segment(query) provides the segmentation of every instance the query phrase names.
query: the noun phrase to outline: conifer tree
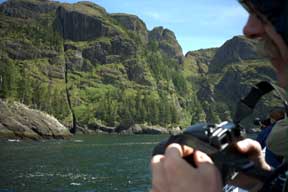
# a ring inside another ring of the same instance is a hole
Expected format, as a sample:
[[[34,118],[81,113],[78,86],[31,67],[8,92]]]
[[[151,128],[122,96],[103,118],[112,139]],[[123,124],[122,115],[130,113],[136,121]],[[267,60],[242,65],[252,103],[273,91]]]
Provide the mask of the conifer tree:
[[[4,59],[6,60],[2,60],[0,64],[0,76],[1,84],[0,97],[2,98],[6,98],[15,99],[17,96],[17,82],[19,77],[19,73],[18,69],[15,64],[15,63],[8,59]]]

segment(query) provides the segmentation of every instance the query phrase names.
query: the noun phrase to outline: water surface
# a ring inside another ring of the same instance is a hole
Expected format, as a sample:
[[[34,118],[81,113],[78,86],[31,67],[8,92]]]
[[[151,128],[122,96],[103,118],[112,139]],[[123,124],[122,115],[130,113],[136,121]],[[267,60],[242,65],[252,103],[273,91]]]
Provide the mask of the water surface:
[[[120,192],[144,192],[149,191],[151,175],[149,168],[149,163],[153,147],[162,139],[167,136],[147,135],[124,136],[112,135],[84,135],[82,136],[77,136],[69,140],[53,140],[37,142],[33,141],[19,141],[15,140],[9,141],[1,141],[0,146],[0,192],[73,192],[111,192],[115,191]]]

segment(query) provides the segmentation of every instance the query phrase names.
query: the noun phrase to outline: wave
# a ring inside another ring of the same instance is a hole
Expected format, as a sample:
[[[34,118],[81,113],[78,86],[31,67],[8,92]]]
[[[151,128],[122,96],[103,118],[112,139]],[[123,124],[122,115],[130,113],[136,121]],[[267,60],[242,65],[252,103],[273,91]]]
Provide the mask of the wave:
[[[80,183],[76,183],[72,182],[71,184],[70,182],[70,185],[75,186],[80,186],[82,184]]]
[[[18,178],[24,178],[28,179],[42,177],[53,177],[67,178],[73,181],[81,181],[92,182],[95,180],[106,180],[111,178],[112,177],[95,176],[95,175],[76,173],[56,173],[34,172],[36,173],[31,173],[19,175]],[[71,185],[76,185],[79,183],[77,182],[72,182]]]
[[[126,143],[117,143],[101,144],[90,144],[93,146],[123,146],[138,145],[155,145],[159,143],[160,142],[130,142]]]

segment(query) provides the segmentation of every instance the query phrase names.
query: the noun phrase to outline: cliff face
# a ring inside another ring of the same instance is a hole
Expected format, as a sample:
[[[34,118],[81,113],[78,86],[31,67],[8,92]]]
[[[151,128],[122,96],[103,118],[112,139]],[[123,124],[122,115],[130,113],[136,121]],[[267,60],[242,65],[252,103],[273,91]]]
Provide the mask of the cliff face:
[[[156,27],[151,31],[149,33],[149,41],[154,41],[158,43],[159,45],[160,50],[169,57],[173,57],[178,60],[179,64],[182,64],[183,62],[183,54],[182,49],[177,40],[174,33],[168,29],[164,29],[163,27]]]
[[[185,110],[179,103],[179,99],[188,94],[191,87],[186,84],[182,71],[183,55],[180,47],[173,32],[167,29],[160,27],[150,32],[143,21],[135,15],[123,14],[110,14],[103,8],[93,3],[83,2],[72,4],[65,4],[51,1],[29,0],[10,0],[0,4],[0,98],[17,101],[36,109],[44,111],[55,116],[66,125],[71,125],[72,121],[76,121],[78,126],[94,127],[99,124],[109,127],[117,127],[128,128],[135,123],[175,127],[180,123],[188,125],[190,111]]]
[[[217,48],[212,48],[210,49],[203,49],[195,51],[189,51],[185,56],[185,60],[189,66],[189,71],[193,71],[193,74],[190,75],[195,75],[200,74],[205,75],[208,71],[208,66],[210,65],[211,61],[215,55]]]
[[[256,41],[246,39],[240,36],[236,36],[229,40],[222,45],[217,51],[214,57],[211,61],[211,67],[209,68],[209,72],[213,73],[218,73],[227,65],[234,63],[238,63],[244,60],[261,59],[261,57],[257,55],[256,49],[255,46]]]
[[[0,8],[0,11],[6,15],[7,16],[13,17],[26,19],[30,18],[34,18],[39,16],[44,13],[47,13],[56,9],[58,5],[57,3],[53,3],[48,1],[37,1],[37,3],[36,3],[32,1],[20,1],[14,0],[16,1],[8,1],[2,4]]]
[[[238,36],[226,41],[219,49],[214,49],[213,54],[211,54],[211,50],[201,50],[194,52],[186,53],[186,65],[193,69],[198,75],[192,75],[191,79],[198,84],[194,87],[198,87],[197,95],[207,116],[207,120],[213,122],[227,119],[230,120],[234,113],[237,101],[246,95],[255,83],[265,80],[276,83],[276,78],[275,73],[269,61],[257,55],[255,46],[255,42],[240,36]],[[275,99],[271,94],[264,97],[257,105],[255,111],[255,116],[265,117],[268,112],[270,107],[281,105],[279,100]],[[252,118],[250,118],[245,122],[247,126],[252,124]]]
[[[133,33],[137,34],[138,37],[139,35],[140,42],[137,43],[141,43],[146,44],[148,43],[148,31],[146,25],[141,19],[134,15],[125,14],[121,13],[117,13],[119,14],[111,14],[112,18],[116,20],[123,26],[128,30]]]
[[[225,43],[223,47],[190,52],[184,57],[181,48],[173,32],[163,27],[155,27],[152,31],[148,31],[144,22],[136,16],[122,13],[114,14],[107,13],[105,9],[95,4],[87,2],[82,2],[74,4],[65,4],[52,1],[28,0],[10,0],[0,5],[0,98],[17,101],[55,116],[66,125],[70,125],[72,120],[76,121],[78,126],[91,128],[101,125],[114,129],[118,127],[125,130],[136,124],[160,125],[166,127],[188,126],[191,122],[206,121],[217,122],[230,117],[237,99],[248,90],[250,85],[261,79],[276,79],[268,61],[256,56],[254,43],[242,37],[235,37]],[[264,101],[262,109],[268,106]]]
[[[105,20],[108,16],[105,10],[94,8],[94,9],[89,6],[89,4],[83,3],[84,4],[69,5],[61,6],[57,8],[56,14],[56,18],[55,23],[57,31],[62,35],[64,39],[68,39],[74,41],[86,41],[95,39],[100,37],[109,36],[115,36],[120,34],[120,32]],[[87,9],[88,13],[91,8],[94,14],[87,14],[85,10]]]

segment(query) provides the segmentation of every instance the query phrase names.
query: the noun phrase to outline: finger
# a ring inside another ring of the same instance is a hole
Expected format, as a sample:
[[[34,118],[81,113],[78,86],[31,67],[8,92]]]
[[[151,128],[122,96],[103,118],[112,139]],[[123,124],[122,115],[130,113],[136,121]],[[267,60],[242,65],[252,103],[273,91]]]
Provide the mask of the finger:
[[[153,178],[151,179],[158,178],[162,178],[164,173],[163,170],[163,162],[164,156],[162,155],[157,155],[153,156],[153,157],[151,161],[151,165],[152,173]]]
[[[165,156],[171,157],[171,156],[176,158],[180,158],[191,155],[193,153],[194,149],[190,147],[185,145],[181,145],[176,143],[171,143],[173,144],[170,144],[167,148],[165,152]]]
[[[165,190],[165,182],[166,184],[165,177],[165,173],[163,169],[163,164],[164,156],[162,155],[154,155],[151,161],[152,177],[152,191],[155,192],[159,192]]]
[[[183,159],[183,156],[187,156],[192,154],[194,150],[190,147],[186,146],[182,146],[178,144],[174,143],[168,146],[165,152],[165,160],[163,164],[166,173],[169,172],[167,175],[172,175],[176,174],[177,170],[182,169],[189,169],[192,167],[187,161]]]
[[[169,158],[167,159],[171,158],[176,159],[182,158],[183,154],[183,151],[181,145],[176,143],[173,143],[171,144],[166,148],[165,153],[165,157]]]
[[[219,171],[214,164],[212,160],[207,154],[200,151],[195,151],[194,156],[194,160],[197,167],[197,169],[198,175],[202,175],[207,178],[205,179],[211,183],[208,183],[216,189],[213,190],[219,191],[223,191],[221,190],[222,186],[222,183],[221,176]]]
[[[213,164],[214,164],[211,158],[206,154],[200,151],[196,150],[194,154],[194,161],[197,167],[199,167],[203,165],[203,164],[207,164],[207,163],[212,165]]]
[[[257,141],[250,139],[247,139],[240,141],[236,143],[236,146],[239,151],[246,154],[252,154],[256,156],[258,156],[262,154],[261,149],[261,145]]]
[[[166,178],[171,186],[175,179],[175,177],[182,177],[183,175],[183,170],[190,170],[190,173],[193,174],[194,172],[194,168],[183,159],[182,157],[186,152],[185,156],[187,154],[191,154],[193,150],[192,148],[185,146],[187,147],[182,147],[181,145],[177,144],[173,143],[175,144],[170,144],[167,148],[165,152],[165,158],[163,162],[163,166],[165,171]]]

